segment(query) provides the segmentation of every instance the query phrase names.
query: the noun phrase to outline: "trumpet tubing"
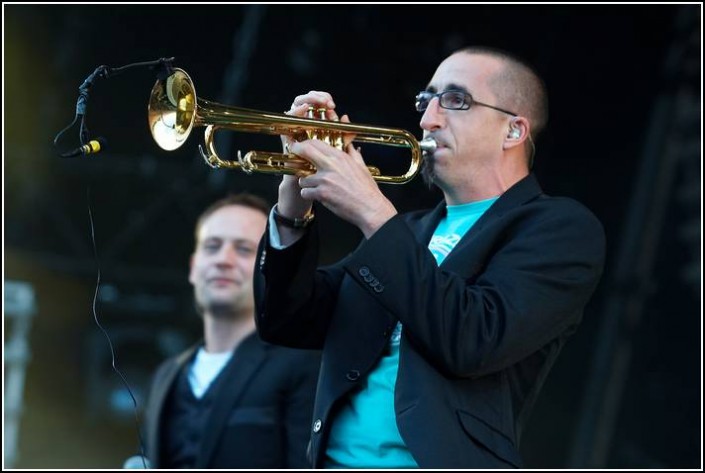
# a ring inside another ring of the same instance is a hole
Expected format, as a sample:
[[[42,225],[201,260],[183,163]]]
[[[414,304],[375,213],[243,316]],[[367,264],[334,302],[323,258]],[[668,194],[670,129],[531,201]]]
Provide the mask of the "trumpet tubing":
[[[315,173],[315,167],[304,159],[290,153],[277,153],[250,151],[244,157],[238,152],[238,160],[224,160],[219,157],[214,144],[215,133],[218,129],[273,135],[291,135],[298,141],[305,139],[319,139],[339,149],[343,149],[343,135],[354,134],[356,142],[409,148],[411,153],[410,165],[405,173],[400,175],[385,175],[375,166],[367,166],[371,174],[377,182],[399,184],[408,182],[418,173],[423,152],[432,152],[436,146],[435,140],[429,139],[419,142],[412,134],[405,130],[325,120],[325,109],[309,109],[309,116],[305,118],[232,106],[197,98],[192,80],[185,71],[175,68],[169,77],[157,81],[152,89],[148,106],[148,121],[153,138],[162,149],[172,151],[183,145],[194,127],[205,126],[204,138],[206,150],[199,146],[203,158],[211,167],[229,169],[240,169],[248,173],[256,172],[274,174]]]

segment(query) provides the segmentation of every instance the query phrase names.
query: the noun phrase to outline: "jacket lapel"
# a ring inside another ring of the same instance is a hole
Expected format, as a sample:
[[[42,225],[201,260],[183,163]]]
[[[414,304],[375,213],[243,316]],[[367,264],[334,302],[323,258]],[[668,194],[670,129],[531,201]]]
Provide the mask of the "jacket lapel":
[[[233,356],[220,375],[222,378],[219,383],[213,404],[213,409],[206,423],[207,427],[204,433],[199,454],[195,464],[195,468],[207,468],[213,454],[217,441],[226,425],[230,413],[239,402],[258,370],[267,358],[268,346],[259,340],[256,334],[251,334],[237,347]]]
[[[418,220],[417,227],[414,232],[417,237],[417,241],[424,245],[428,246],[435,230],[441,220],[446,214],[446,206],[444,201],[442,201],[431,211],[426,214]]]
[[[150,416],[147,420],[148,429],[147,436],[147,444],[149,449],[147,456],[154,465],[160,465],[160,450],[159,446],[161,441],[159,435],[162,416],[166,399],[172,387],[174,382],[183,366],[193,357],[194,353],[201,344],[196,344],[177,356],[165,369],[160,379],[155,381],[155,386],[151,402],[153,407],[147,410],[147,415]]]
[[[529,174],[509,189],[503,194],[497,200],[480,218],[468,231],[461,239],[440,265],[445,268],[447,262],[452,262],[452,257],[462,252],[481,231],[483,227],[496,220],[501,218],[509,211],[535,198],[540,195],[542,191],[534,175]]]

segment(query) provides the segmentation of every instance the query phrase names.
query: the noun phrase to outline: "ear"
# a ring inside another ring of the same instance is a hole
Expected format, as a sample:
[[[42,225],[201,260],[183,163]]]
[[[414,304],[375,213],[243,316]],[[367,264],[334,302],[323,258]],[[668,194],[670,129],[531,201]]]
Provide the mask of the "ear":
[[[530,129],[529,121],[524,117],[519,116],[511,119],[503,144],[503,149],[506,150],[517,146],[521,144],[529,137]]]

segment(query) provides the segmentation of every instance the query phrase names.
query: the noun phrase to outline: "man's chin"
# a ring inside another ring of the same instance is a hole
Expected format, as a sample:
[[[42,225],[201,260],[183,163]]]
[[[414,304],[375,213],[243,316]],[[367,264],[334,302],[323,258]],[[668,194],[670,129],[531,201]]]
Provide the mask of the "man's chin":
[[[207,305],[207,312],[211,314],[214,317],[224,319],[234,318],[236,313],[237,313],[235,305],[232,301],[217,301],[210,301]]]

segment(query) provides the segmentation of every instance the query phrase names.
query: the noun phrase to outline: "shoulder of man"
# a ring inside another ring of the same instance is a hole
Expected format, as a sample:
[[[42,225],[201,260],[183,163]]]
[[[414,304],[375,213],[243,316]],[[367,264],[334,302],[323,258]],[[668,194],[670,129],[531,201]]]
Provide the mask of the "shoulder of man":
[[[548,215],[559,216],[569,221],[578,222],[582,222],[586,225],[599,229],[599,231],[604,232],[603,225],[596,215],[586,206],[573,198],[561,196],[552,196],[545,194],[541,194],[540,197],[533,202],[539,207]]]
[[[154,378],[157,378],[164,374],[165,371],[172,369],[174,365],[182,365],[188,361],[189,359],[193,357],[196,351],[202,343],[197,343],[179,353],[172,355],[160,362],[160,363],[154,371]]]

